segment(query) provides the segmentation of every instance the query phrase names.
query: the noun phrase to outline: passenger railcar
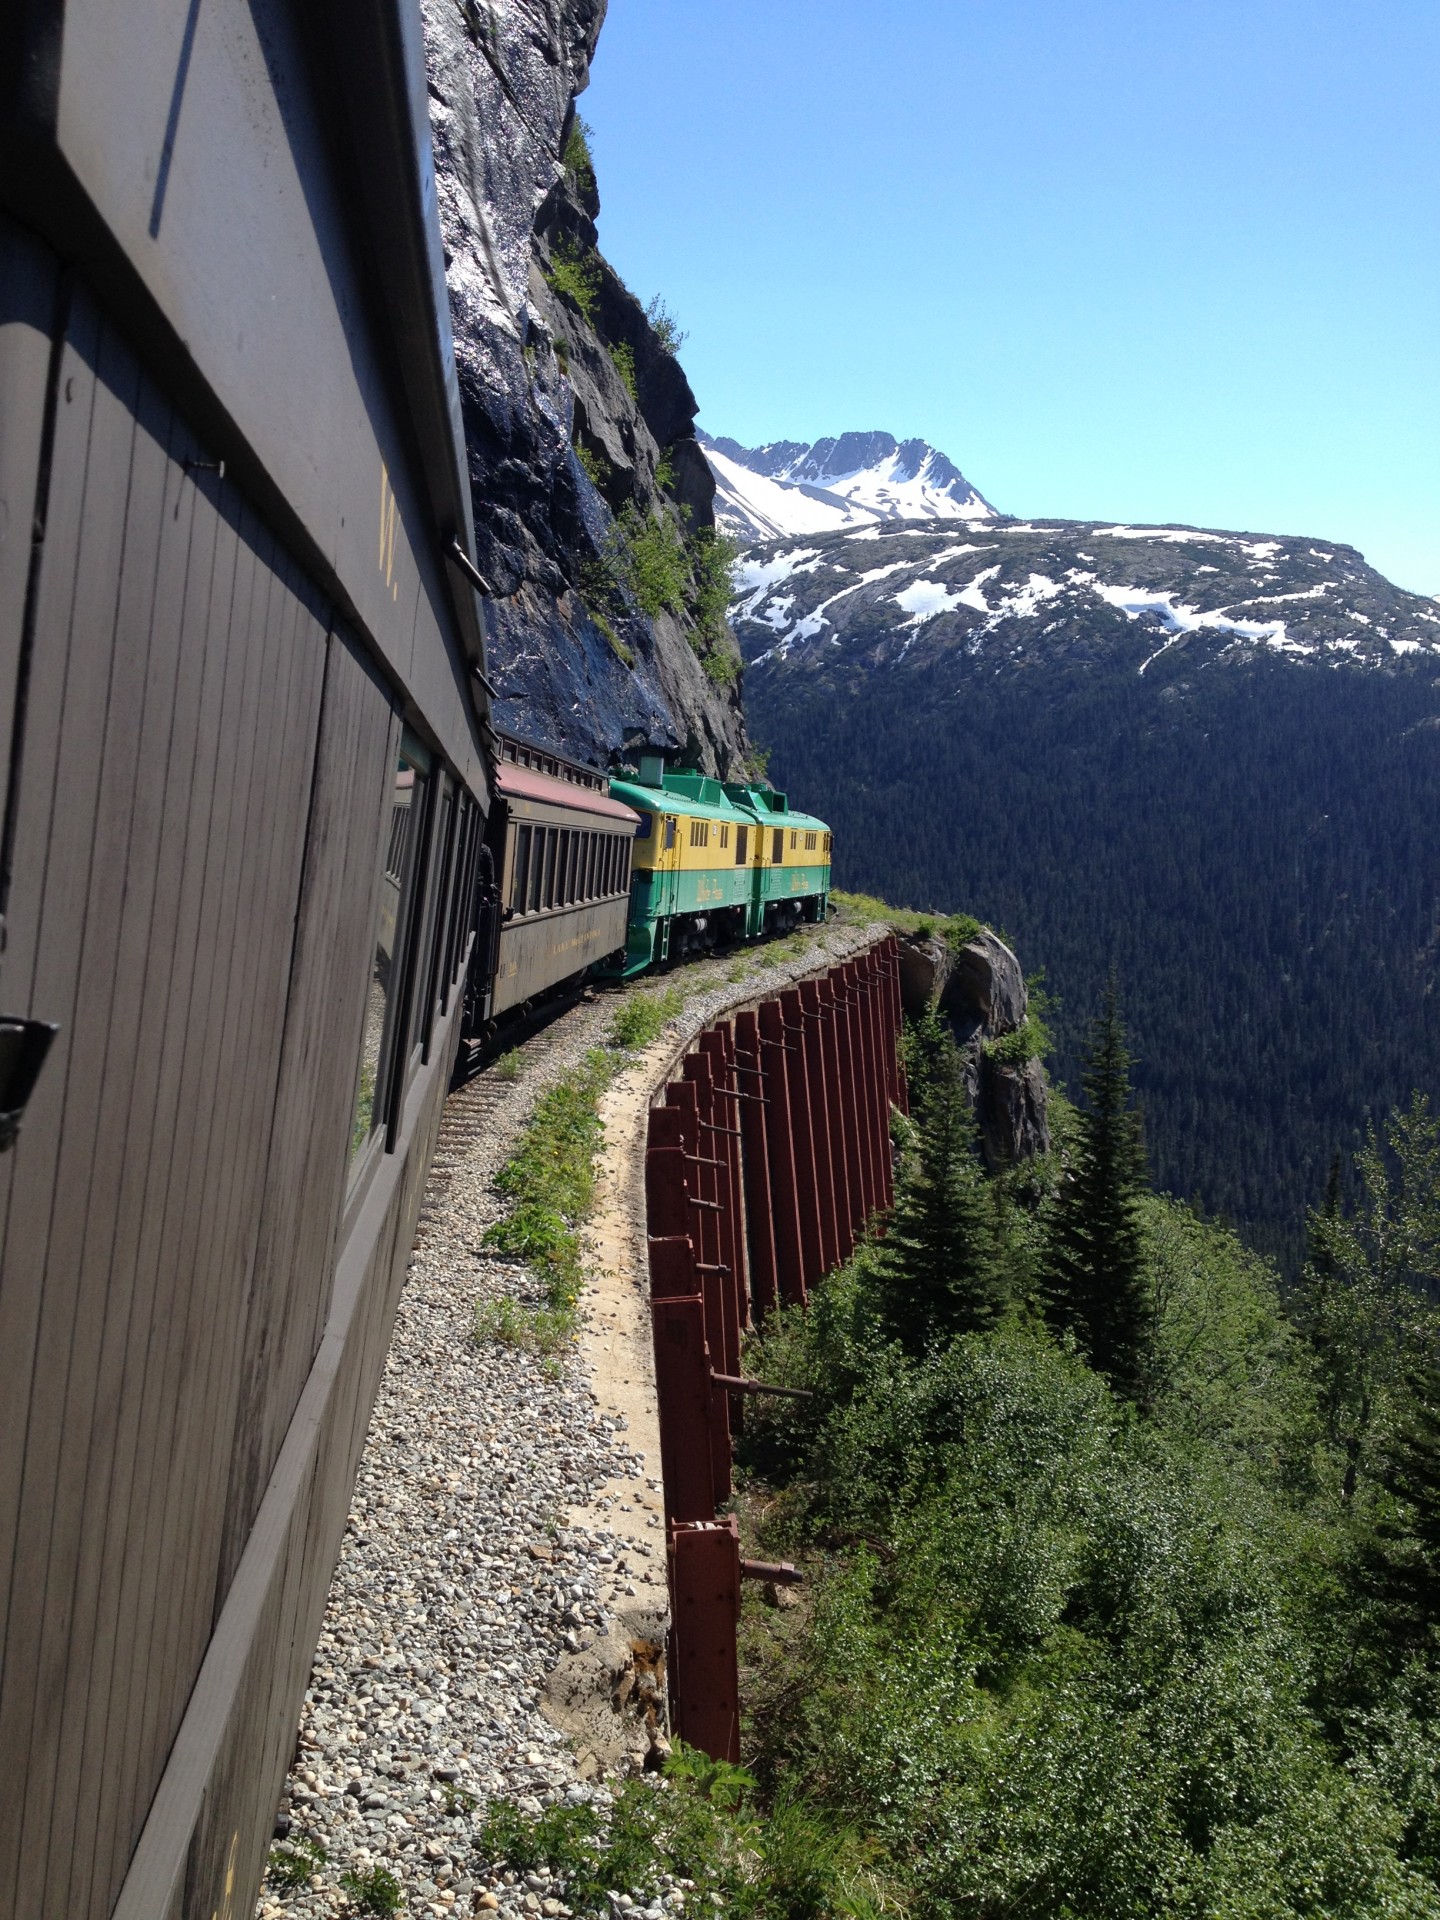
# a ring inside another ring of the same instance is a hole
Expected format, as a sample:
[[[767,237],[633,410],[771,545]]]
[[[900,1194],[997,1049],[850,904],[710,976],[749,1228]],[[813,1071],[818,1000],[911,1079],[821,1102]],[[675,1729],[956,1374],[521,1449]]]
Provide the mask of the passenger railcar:
[[[483,633],[415,0],[60,1],[0,10],[0,1032],[0,1377],[0,1911],[13,1920],[236,1920],[253,1906],[450,1076],[490,808]],[[41,1072],[15,1089],[12,1037],[54,1032]]]

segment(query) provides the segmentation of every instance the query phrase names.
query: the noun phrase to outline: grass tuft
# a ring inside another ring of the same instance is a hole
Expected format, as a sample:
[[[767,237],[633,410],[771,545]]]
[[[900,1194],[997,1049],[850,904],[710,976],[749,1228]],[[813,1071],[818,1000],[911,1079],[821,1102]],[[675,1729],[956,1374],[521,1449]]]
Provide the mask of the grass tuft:
[[[383,1866],[374,1866],[366,1869],[348,1871],[340,1877],[340,1885],[353,1905],[360,1913],[378,1916],[389,1916],[398,1912],[404,1900],[399,1880]]]
[[[649,1045],[670,1021],[678,1017],[685,1003],[685,995],[679,987],[672,986],[658,993],[632,995],[624,1002],[617,1012],[611,1028],[609,1046],[619,1049],[639,1049]]]

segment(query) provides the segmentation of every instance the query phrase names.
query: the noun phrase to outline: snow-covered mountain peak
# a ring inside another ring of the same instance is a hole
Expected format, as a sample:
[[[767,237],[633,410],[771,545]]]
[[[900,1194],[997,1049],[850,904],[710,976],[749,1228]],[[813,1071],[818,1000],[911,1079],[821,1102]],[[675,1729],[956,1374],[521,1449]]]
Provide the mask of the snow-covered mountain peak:
[[[885,431],[849,432],[809,444],[781,441],[749,449],[730,439],[698,435],[716,480],[715,516],[725,530],[745,542],[871,526],[883,520],[956,520],[977,523],[996,518],[996,512],[947,456],[920,438],[899,442]]]

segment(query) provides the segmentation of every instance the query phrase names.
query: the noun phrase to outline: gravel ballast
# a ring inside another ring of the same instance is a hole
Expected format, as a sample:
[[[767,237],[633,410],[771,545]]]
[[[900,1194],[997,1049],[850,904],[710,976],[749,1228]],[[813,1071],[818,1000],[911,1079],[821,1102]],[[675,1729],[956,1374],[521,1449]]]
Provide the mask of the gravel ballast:
[[[542,1097],[606,1040],[622,996],[612,989],[570,1008],[451,1097],[364,1452],[278,1821],[283,1852],[308,1839],[325,1853],[299,1888],[267,1880],[256,1911],[261,1920],[361,1911],[340,1878],[384,1869],[400,1883],[406,1913],[565,1914],[545,1875],[494,1871],[473,1846],[488,1800],[506,1795],[530,1813],[561,1799],[609,1805],[609,1784],[663,1750],[664,1536],[653,1419],[653,1380],[638,1380],[634,1340],[622,1358],[597,1329],[620,1308],[643,1312],[643,1220],[634,1215],[639,1167],[604,1164],[643,1149],[643,1127],[611,1128],[602,1157],[600,1189],[631,1197],[623,1224],[604,1243],[605,1268],[584,1337],[558,1359],[474,1336],[477,1308],[509,1297],[539,1307],[546,1293],[538,1276],[481,1244],[507,1205],[493,1181]],[[705,962],[625,991],[682,990],[685,1010],[615,1082],[638,1115],[692,1036],[715,1018],[862,948],[874,932],[833,925],[767,948]],[[633,1910],[661,1914],[680,1904],[679,1892]]]

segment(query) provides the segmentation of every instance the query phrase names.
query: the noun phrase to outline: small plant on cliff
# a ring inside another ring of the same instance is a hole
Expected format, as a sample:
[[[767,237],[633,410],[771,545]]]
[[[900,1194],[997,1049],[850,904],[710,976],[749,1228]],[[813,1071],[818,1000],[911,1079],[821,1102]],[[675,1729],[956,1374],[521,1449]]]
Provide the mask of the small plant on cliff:
[[[546,278],[553,291],[576,307],[588,324],[594,325],[600,281],[599,269],[594,258],[572,242],[559,237],[553,245]]]
[[[602,455],[576,441],[573,449],[580,466],[593,486],[602,493],[610,472],[609,464]]]
[[[743,662],[725,616],[733,590],[733,573],[738,550],[735,542],[715,528],[697,531],[686,543],[693,585],[691,605],[694,624],[692,643],[712,684],[727,685],[738,676]]]
[[[615,578],[629,591],[642,611],[652,618],[665,610],[678,614],[683,611],[689,582],[685,545],[669,511],[644,514],[632,502],[615,522],[607,539],[605,557]]]
[[[662,351],[672,356],[676,355],[688,336],[687,332],[680,329],[673,313],[669,310],[661,296],[657,294],[647,305],[646,317]]]
[[[618,374],[632,401],[638,405],[638,391],[634,351],[628,342],[618,342],[608,346],[608,352]]]
[[[568,176],[574,197],[583,201],[592,198],[597,187],[590,142],[593,130],[580,115],[575,114],[562,153],[562,164]]]

